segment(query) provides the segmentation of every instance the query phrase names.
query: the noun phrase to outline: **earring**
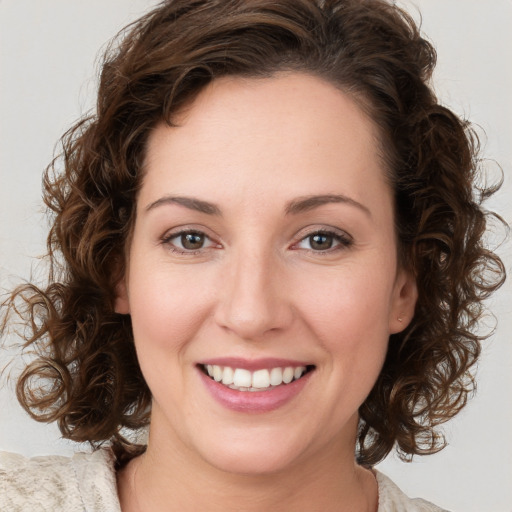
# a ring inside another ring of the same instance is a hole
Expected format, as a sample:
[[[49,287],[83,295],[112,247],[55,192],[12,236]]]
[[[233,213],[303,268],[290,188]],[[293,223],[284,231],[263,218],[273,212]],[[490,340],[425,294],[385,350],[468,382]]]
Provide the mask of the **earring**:
[[[403,322],[403,318],[400,316],[397,318],[398,322],[402,323]]]

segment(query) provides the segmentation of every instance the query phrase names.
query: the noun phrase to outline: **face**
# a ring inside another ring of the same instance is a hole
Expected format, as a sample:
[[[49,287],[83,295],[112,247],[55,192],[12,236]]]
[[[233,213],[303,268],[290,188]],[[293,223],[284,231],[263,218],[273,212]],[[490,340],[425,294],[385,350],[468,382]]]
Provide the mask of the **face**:
[[[158,126],[149,138],[145,176],[137,203],[137,212],[126,275],[119,292],[116,310],[131,315],[138,358],[153,397],[150,445],[232,472],[252,473],[273,472],[344,452],[353,457],[359,407],[370,391],[382,367],[390,334],[402,330],[412,316],[416,294],[413,279],[397,267],[392,195],[378,154],[377,129],[351,99],[328,83],[305,74],[284,74],[265,79],[224,78],[213,82],[178,119],[178,127]]]

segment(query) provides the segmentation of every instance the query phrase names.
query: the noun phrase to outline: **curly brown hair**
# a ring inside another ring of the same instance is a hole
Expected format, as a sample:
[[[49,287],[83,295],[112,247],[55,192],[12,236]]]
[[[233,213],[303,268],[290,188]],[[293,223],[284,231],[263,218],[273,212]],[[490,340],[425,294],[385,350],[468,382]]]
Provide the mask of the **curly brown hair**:
[[[480,353],[481,336],[477,334],[484,299],[501,285],[506,275],[500,258],[484,245],[487,215],[480,203],[495,189],[476,189],[480,171],[478,140],[469,124],[439,104],[429,84],[437,56],[431,44],[421,37],[418,27],[408,14],[383,0],[168,0],[128,27],[108,47],[102,66],[96,113],[80,121],[62,137],[62,151],[44,174],[44,200],[54,218],[48,239],[50,269],[49,284],[43,289],[29,283],[14,291],[5,305],[20,314],[28,327],[23,334],[25,345],[37,354],[18,379],[17,396],[24,408],[38,421],[57,421],[64,438],[98,444],[106,441],[132,455],[139,450],[123,436],[123,429],[137,429],[149,423],[151,396],[136,360],[130,317],[114,313],[116,286],[125,269],[125,255],[134,221],[137,193],[141,185],[146,143],[151,130],[162,120],[172,124],[174,115],[214,79],[228,75],[265,78],[279,71],[302,71],[331,82],[355,100],[380,128],[382,153],[395,194],[397,238],[401,263],[415,274],[419,294],[414,319],[405,331],[391,336],[386,361],[377,382],[360,409],[358,461],[369,466],[381,461],[395,445],[402,457],[436,452],[445,442],[437,427],[460,411],[475,386],[471,370]]]

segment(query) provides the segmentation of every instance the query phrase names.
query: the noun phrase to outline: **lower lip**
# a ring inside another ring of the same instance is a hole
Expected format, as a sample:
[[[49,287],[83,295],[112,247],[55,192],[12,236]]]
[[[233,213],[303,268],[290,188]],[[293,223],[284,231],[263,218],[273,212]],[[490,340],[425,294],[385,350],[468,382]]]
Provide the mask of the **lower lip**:
[[[198,369],[203,382],[208,390],[216,401],[226,408],[234,411],[250,413],[261,413],[271,411],[283,406],[300,393],[308,381],[312,372],[306,373],[303,377],[288,384],[284,384],[264,391],[240,391],[232,389],[214,380]]]

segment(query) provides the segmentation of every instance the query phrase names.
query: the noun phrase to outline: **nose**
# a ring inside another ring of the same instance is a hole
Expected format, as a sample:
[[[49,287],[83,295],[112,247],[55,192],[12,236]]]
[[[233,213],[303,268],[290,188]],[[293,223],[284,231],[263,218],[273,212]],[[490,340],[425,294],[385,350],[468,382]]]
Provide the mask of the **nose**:
[[[228,264],[223,277],[221,299],[217,305],[216,316],[217,324],[235,334],[241,339],[253,341],[260,340],[268,333],[282,331],[291,324],[293,317],[293,309],[287,293],[285,274],[282,269],[283,264],[264,252],[248,254],[240,251],[234,259]]]

